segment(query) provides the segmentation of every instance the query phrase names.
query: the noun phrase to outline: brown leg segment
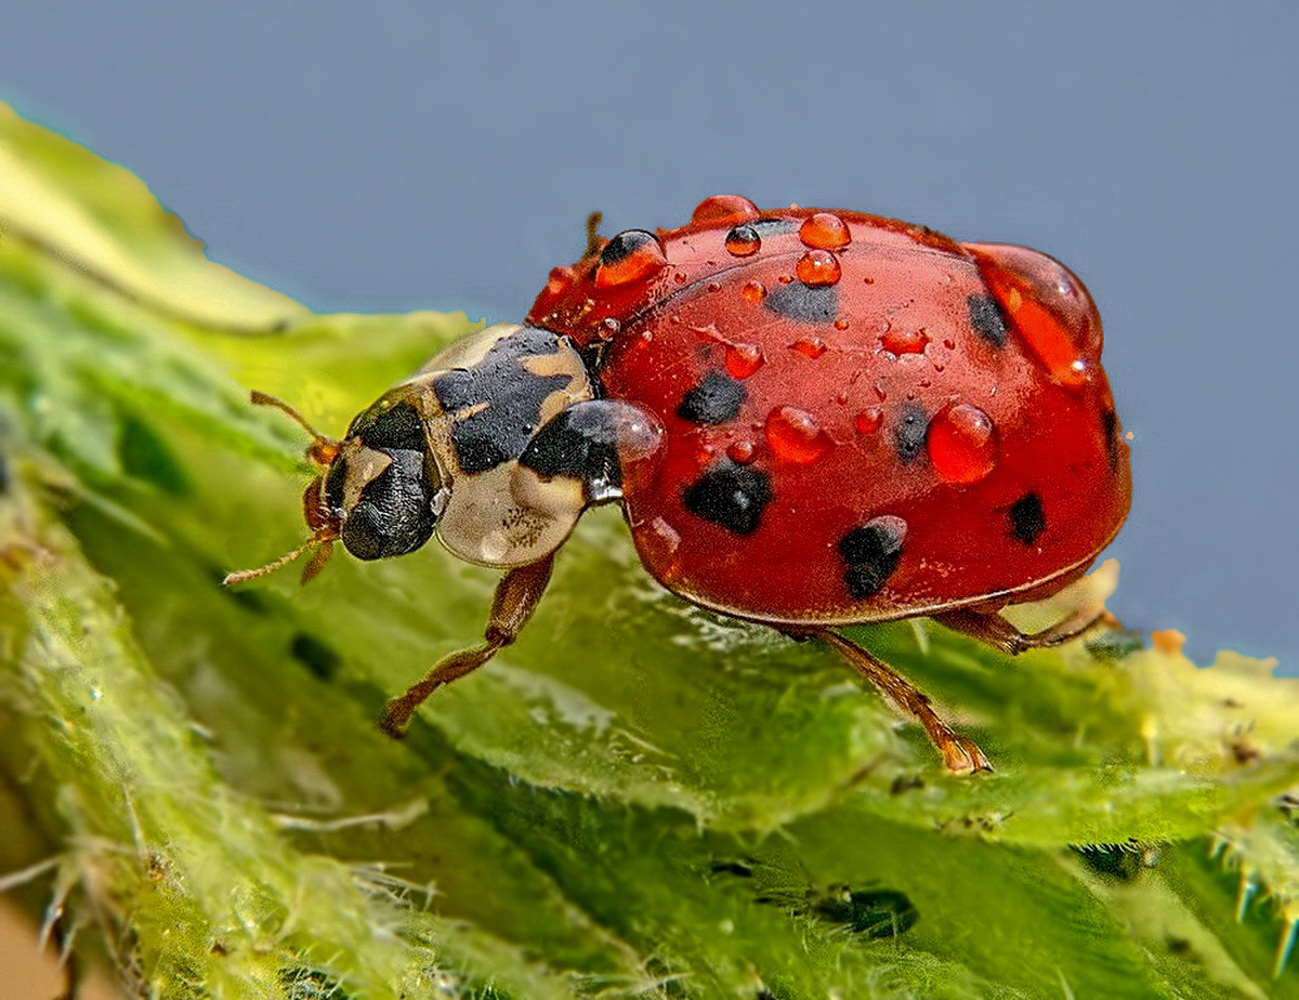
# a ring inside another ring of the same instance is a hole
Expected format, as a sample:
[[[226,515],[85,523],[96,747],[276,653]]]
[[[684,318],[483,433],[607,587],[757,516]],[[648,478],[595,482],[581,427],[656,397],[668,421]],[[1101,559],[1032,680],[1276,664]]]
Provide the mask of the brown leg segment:
[[[899,709],[911,715],[921,724],[929,738],[942,755],[947,770],[954,773],[968,773],[993,770],[987,757],[975,742],[955,732],[937,713],[928,697],[881,660],[840,635],[826,628],[811,633],[836,649],[862,676]]]
[[[420,704],[439,688],[471,672],[489,661],[498,650],[513,643],[536,608],[550,579],[553,566],[553,555],[534,563],[512,569],[503,577],[496,590],[483,644],[450,654],[437,663],[424,678],[414,684],[402,695],[389,701],[378,725],[382,731],[395,738],[403,736],[413,714]]]
[[[934,619],[944,626],[968,635],[1010,655],[1016,655],[1028,649],[1056,646],[1077,637],[1100,623],[1105,616],[1105,610],[1092,607],[1074,612],[1055,625],[1036,633],[1028,634],[1021,632],[1000,614],[959,610],[933,615]]]

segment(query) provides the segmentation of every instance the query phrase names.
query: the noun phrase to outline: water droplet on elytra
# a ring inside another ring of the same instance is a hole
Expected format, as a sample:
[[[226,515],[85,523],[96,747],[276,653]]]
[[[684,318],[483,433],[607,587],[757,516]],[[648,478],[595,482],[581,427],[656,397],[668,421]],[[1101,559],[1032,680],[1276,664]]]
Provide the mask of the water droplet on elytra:
[[[563,293],[573,282],[575,275],[571,267],[560,266],[551,269],[545,289],[548,295],[557,296]]]
[[[761,240],[758,232],[754,227],[747,225],[740,225],[732,229],[725,238],[725,246],[728,252],[735,256],[742,257],[749,256],[757,252],[761,247]]]
[[[668,264],[662,244],[654,235],[643,230],[628,230],[614,236],[602,249],[595,276],[595,283],[598,288],[614,287],[647,280]]]
[[[728,344],[726,355],[725,365],[729,374],[734,378],[743,379],[753,375],[763,364],[765,359],[761,348],[755,344],[745,343]]]
[[[732,443],[727,449],[727,456],[733,461],[739,464],[747,464],[754,460],[755,454],[755,446],[751,440],[741,440]]]
[[[822,212],[813,215],[804,220],[800,228],[799,235],[803,244],[809,247],[826,250],[836,250],[848,245],[852,241],[848,227],[838,215]]]
[[[947,482],[968,484],[981,480],[991,472],[998,458],[999,447],[994,423],[984,411],[970,404],[961,403],[947,406],[930,421],[926,439],[926,445],[931,462],[938,475]]]
[[[790,406],[781,406],[772,410],[768,416],[764,428],[766,439],[778,458],[796,464],[810,464],[824,457],[833,448],[833,441],[819,425],[813,415],[803,410]]]
[[[847,330],[850,324],[848,320],[842,317],[837,317],[833,324],[836,330],[843,331]]]
[[[732,195],[711,196],[697,205],[692,214],[692,223],[721,224],[734,224],[748,221],[758,218],[759,211],[752,201],[741,196]]]
[[[754,280],[750,280],[743,285],[741,289],[741,296],[747,301],[753,303],[759,303],[766,297],[766,288],[761,282]]]
[[[790,345],[791,349],[811,359],[817,359],[826,353],[827,346],[821,338],[813,336],[799,338]]]
[[[796,274],[800,281],[809,286],[823,286],[834,285],[840,280],[841,272],[839,262],[833,253],[825,250],[808,250],[796,264]]]
[[[880,338],[881,345],[888,351],[896,355],[915,353],[922,353],[930,339],[923,328],[918,330],[906,329],[889,329]]]
[[[883,409],[879,407],[869,407],[858,412],[854,419],[854,425],[856,432],[864,436],[872,434],[878,430],[883,420]]]

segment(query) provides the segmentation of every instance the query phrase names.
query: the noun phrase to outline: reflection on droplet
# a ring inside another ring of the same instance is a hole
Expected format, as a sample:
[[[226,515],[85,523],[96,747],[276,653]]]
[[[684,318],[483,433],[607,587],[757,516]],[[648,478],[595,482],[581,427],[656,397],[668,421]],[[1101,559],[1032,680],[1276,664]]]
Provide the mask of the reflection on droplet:
[[[728,252],[735,256],[744,257],[756,253],[761,247],[761,241],[758,231],[750,225],[739,225],[732,229],[728,234],[725,240],[725,246]]]
[[[790,345],[791,349],[811,359],[817,359],[826,353],[827,346],[821,338],[813,336],[807,336],[797,340]]]
[[[961,403],[947,406],[930,421],[926,442],[928,453],[935,470],[942,479],[955,483],[972,483],[981,480],[991,472],[998,458],[999,447],[994,423],[984,411],[970,404]]]
[[[882,408],[877,406],[864,409],[858,412],[854,419],[854,426],[857,433],[866,436],[875,433],[881,426],[884,414]]]
[[[880,342],[884,349],[896,355],[915,353],[922,353],[930,340],[924,329],[903,329],[891,328],[880,336]]]
[[[762,350],[758,345],[747,343],[728,344],[725,363],[728,372],[733,378],[742,379],[752,376],[763,364],[765,359]]]
[[[800,228],[799,235],[803,244],[809,247],[826,250],[836,250],[848,245],[851,241],[851,236],[847,225],[835,214],[822,212],[813,215],[804,220]]]
[[[790,406],[781,406],[772,410],[765,421],[764,432],[767,440],[777,457],[795,464],[808,464],[823,458],[833,448],[833,441],[819,425],[813,415],[803,410]]]
[[[651,233],[641,230],[628,230],[614,236],[600,252],[600,261],[595,273],[595,285],[600,288],[614,287],[647,280],[668,264],[665,252],[659,240]]]
[[[709,197],[697,205],[692,214],[692,222],[696,223],[721,225],[726,224],[732,225],[753,220],[759,216],[759,211],[752,201],[741,196],[729,195]]]
[[[825,250],[809,250],[796,264],[796,275],[805,285],[820,286],[835,285],[840,279],[841,273],[839,262],[833,253]]]

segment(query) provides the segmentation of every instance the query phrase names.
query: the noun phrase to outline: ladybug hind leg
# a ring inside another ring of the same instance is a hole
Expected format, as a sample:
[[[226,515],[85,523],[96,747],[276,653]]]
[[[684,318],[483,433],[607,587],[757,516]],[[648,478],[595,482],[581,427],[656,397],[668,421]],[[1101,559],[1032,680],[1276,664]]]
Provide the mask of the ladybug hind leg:
[[[1083,634],[1102,622],[1106,616],[1105,608],[1091,607],[1078,609],[1054,625],[1035,633],[1023,633],[999,613],[986,613],[961,609],[933,615],[934,620],[951,629],[965,634],[1010,655],[1015,655],[1030,649],[1049,647],[1065,643]]]
[[[389,701],[378,725],[382,731],[395,738],[403,737],[413,714],[420,704],[439,688],[469,673],[488,662],[498,650],[513,643],[535,610],[551,577],[553,558],[552,554],[539,561],[512,569],[503,577],[497,588],[482,644],[452,653],[442,659],[420,680],[414,684],[402,695]]]
[[[858,673],[899,709],[911,715],[921,724],[930,740],[942,755],[945,767],[951,773],[972,773],[992,770],[989,760],[974,741],[957,733],[935,710],[929,697],[881,660],[842,636],[826,628],[811,633],[836,649]]]

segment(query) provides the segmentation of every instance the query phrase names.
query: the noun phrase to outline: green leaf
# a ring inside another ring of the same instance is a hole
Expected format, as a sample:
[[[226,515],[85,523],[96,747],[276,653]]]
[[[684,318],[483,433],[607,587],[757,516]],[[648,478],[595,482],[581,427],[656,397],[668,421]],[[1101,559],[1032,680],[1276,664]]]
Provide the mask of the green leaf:
[[[463,315],[319,316],[206,260],[198,243],[126,172],[0,108],[0,638],[0,807],[13,834],[0,838],[0,874],[39,862],[23,901],[56,904],[75,951],[113,966],[138,993],[171,997],[599,996],[748,997],[1299,997],[1299,971],[1286,958],[1299,910],[1299,838],[1288,793],[1299,787],[1299,681],[1275,679],[1271,664],[1224,653],[1208,668],[1114,628],[1067,647],[1009,659],[926,622],[855,629],[853,635],[921,685],[991,754],[998,771],[969,780],[948,777],[915,726],[894,716],[824,648],[685,606],[644,574],[614,509],[589,514],[560,558],[552,591],[522,638],[485,669],[434,697],[399,744],[374,729],[381,706],[443,654],[481,635],[495,576],[432,548],[404,559],[362,564],[340,556],[309,589],[286,573],[226,591],[218,583],[229,569],[262,564],[301,543],[306,436],[280,413],[250,405],[249,388],[286,398],[329,433],[444,344],[476,328]],[[1059,614],[1059,605],[1020,609],[1025,628]],[[1102,594],[1115,583],[1111,566],[1085,585]]]

